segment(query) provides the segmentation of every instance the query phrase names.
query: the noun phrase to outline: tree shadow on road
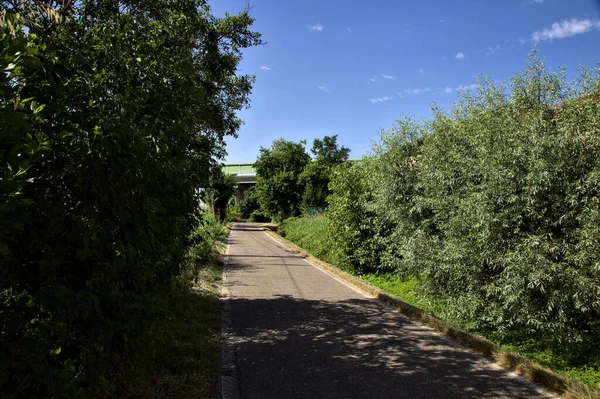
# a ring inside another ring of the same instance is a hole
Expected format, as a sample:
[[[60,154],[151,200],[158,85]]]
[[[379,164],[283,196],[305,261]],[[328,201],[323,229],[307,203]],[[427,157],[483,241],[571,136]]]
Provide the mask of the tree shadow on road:
[[[532,384],[493,365],[449,340],[369,299],[354,299],[342,301],[322,301],[299,299],[284,295],[268,299],[231,298],[232,342],[235,349],[243,398],[430,398],[532,398],[543,397]]]

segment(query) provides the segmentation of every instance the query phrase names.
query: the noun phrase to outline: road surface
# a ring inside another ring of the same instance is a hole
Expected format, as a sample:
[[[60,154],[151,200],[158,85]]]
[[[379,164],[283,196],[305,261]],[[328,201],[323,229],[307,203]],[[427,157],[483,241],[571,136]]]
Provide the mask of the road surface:
[[[358,398],[436,398],[544,398],[551,397],[532,383],[503,369],[422,325],[413,321],[353,289],[274,241],[254,224],[236,223],[230,235],[224,275],[224,286],[228,297],[227,328],[223,358],[226,377],[222,386],[222,398],[229,399]]]

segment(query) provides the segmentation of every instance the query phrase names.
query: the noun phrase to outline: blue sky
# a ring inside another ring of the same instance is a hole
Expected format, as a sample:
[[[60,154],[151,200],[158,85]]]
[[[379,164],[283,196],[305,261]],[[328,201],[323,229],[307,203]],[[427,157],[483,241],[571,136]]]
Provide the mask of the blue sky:
[[[432,103],[446,109],[456,100],[457,88],[474,84],[477,76],[488,75],[499,82],[524,68],[528,52],[537,44],[540,55],[551,69],[566,67],[570,77],[575,78],[580,65],[596,67],[600,61],[600,0],[420,0],[374,0],[366,1],[316,0],[287,1],[283,0],[250,0],[251,14],[256,20],[254,28],[262,34],[266,45],[246,50],[240,68],[241,73],[257,75],[251,98],[251,108],[239,113],[245,123],[239,131],[239,138],[227,140],[227,163],[255,162],[260,146],[269,147],[273,140],[281,137],[294,141],[306,139],[308,150],[314,138],[338,134],[338,142],[351,149],[351,158],[359,158],[368,152],[381,129],[389,129],[402,114],[429,117]],[[247,0],[219,0],[209,2],[215,14],[236,13],[246,8]]]

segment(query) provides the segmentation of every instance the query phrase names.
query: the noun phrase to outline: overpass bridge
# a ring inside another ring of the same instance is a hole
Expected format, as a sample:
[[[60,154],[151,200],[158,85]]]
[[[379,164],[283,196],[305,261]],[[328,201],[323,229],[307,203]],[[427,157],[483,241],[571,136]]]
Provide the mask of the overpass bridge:
[[[256,184],[256,172],[253,167],[253,163],[232,163],[228,164],[224,164],[223,170],[226,175],[232,174],[236,174],[236,181],[240,184]]]
[[[237,187],[235,195],[235,204],[237,205],[243,200],[245,192],[256,184],[256,172],[253,167],[253,163],[230,163],[225,165],[224,163],[223,170],[226,175],[230,175],[232,174],[236,176]]]

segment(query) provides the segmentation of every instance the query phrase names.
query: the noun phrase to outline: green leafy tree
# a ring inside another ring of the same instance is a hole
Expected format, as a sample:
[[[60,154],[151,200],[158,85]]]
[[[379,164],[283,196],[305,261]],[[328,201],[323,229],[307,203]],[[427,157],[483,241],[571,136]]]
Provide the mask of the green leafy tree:
[[[303,208],[312,207],[321,208],[325,208],[327,204],[327,197],[330,193],[328,187],[332,170],[336,166],[341,164],[347,160],[350,152],[349,148],[337,145],[337,135],[333,136],[326,136],[322,139],[315,139],[311,151],[314,156],[314,160],[307,165],[300,176],[300,182],[305,187],[302,200]]]
[[[310,157],[305,150],[306,141],[294,142],[279,139],[274,141],[271,148],[260,148],[260,153],[254,165],[257,177],[256,191],[261,208],[272,218],[280,220],[290,216],[295,216],[301,214],[301,201],[304,188],[300,181],[299,176],[310,161]]]
[[[338,145],[337,140],[338,135],[331,136],[325,136],[322,140],[317,138],[313,142],[311,150],[316,160],[325,165],[331,167],[338,165],[349,159],[350,149],[346,147]]]
[[[240,123],[235,113],[247,105],[253,77],[237,74],[242,49],[261,43],[258,34],[250,30],[252,20],[247,12],[218,19],[203,0],[89,1],[1,1],[0,36],[0,203],[0,324],[0,396],[37,398],[54,397],[109,397],[128,390],[126,379],[143,372],[152,373],[152,360],[170,315],[169,309],[192,227],[196,222],[199,189],[208,178],[211,163],[224,154],[224,136],[235,135]]]

